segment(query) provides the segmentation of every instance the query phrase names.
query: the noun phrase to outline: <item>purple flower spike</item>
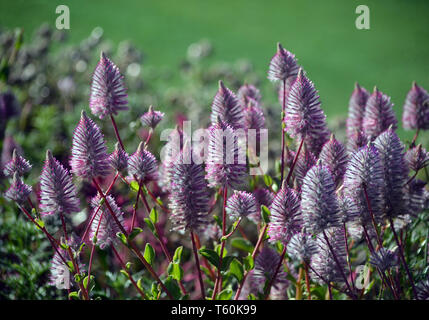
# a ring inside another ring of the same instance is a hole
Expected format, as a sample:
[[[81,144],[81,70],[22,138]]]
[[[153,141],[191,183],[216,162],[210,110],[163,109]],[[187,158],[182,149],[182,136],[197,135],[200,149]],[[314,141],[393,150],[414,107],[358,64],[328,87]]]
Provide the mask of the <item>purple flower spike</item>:
[[[239,101],[243,108],[246,108],[250,106],[248,105],[255,106],[253,105],[258,105],[261,99],[261,95],[259,89],[258,90],[255,86],[248,84],[243,84],[245,85],[241,86],[237,92],[237,97]]]
[[[116,143],[114,152],[110,154],[109,159],[111,167],[115,169],[115,170],[119,172],[126,169],[128,166],[128,162],[129,156],[119,145],[119,143]]]
[[[392,218],[397,216],[403,214],[406,208],[405,205],[403,188],[408,179],[408,168],[405,162],[404,155],[404,148],[399,138],[393,130],[390,128],[378,136],[374,142],[374,145],[377,149],[384,170],[384,187],[385,213]]]
[[[131,176],[135,176],[139,182],[145,183],[150,181],[154,181],[158,179],[158,168],[157,161],[154,155],[145,149],[142,141],[138,147],[135,153],[129,157],[128,164],[128,172]]]
[[[208,215],[210,195],[208,189],[207,183],[204,176],[204,168],[202,164],[195,164],[192,160],[190,164],[186,164],[181,161],[176,161],[171,163],[171,167],[169,168],[171,183],[169,199],[170,203],[169,205],[172,211],[171,219],[174,226],[172,230],[181,230],[204,231],[209,223],[209,219]],[[181,158],[184,159],[187,149],[181,152]]]
[[[108,115],[116,115],[118,111],[127,110],[127,98],[126,89],[124,85],[123,77],[118,68],[102,51],[100,60],[93,74],[90,92],[90,98],[89,103],[91,111],[93,114],[101,119]]]
[[[340,214],[340,221],[342,224],[354,221],[359,217],[360,212],[358,207],[355,201],[350,197],[345,195],[341,195],[338,199],[339,210]]]
[[[347,151],[350,153],[354,153],[366,145],[367,145],[368,141],[368,140],[363,131],[357,131],[350,137],[349,137],[347,145]]]
[[[296,137],[300,140],[305,139],[307,147],[317,156],[319,153],[322,147],[329,139],[330,132],[326,124],[326,116],[321,108],[318,94],[313,84],[304,74],[302,69],[299,70],[298,75],[289,92],[285,118],[286,130],[292,137]]]
[[[346,150],[342,143],[341,143],[332,135],[330,140],[324,145],[320,153],[319,158],[321,160],[322,164],[328,167],[332,174],[337,188],[341,183],[346,169],[348,158]]]
[[[164,117],[165,114],[159,111],[155,111],[152,105],[151,104],[148,111],[142,115],[140,119],[142,124],[143,125],[151,128],[154,129]]]
[[[406,203],[404,204],[405,212],[403,212],[415,217],[422,212],[425,208],[425,203],[427,199],[427,192],[425,188],[426,182],[418,179],[414,179],[407,183],[404,189],[404,195]]]
[[[266,207],[270,207],[274,199],[274,193],[267,189],[263,188],[258,188],[253,191],[253,195],[255,198],[258,211],[256,214],[252,214],[248,215],[248,218],[252,221],[257,224],[261,221],[261,217],[259,209],[261,205],[265,205]]]
[[[302,233],[300,233],[293,236],[287,247],[288,256],[289,255],[294,259],[298,261],[303,261],[308,264],[310,264],[312,258],[318,251],[318,247],[316,241],[314,241],[311,235],[307,235]]]
[[[362,87],[357,83],[356,84],[352,94],[349,101],[349,108],[346,128],[347,136],[349,140],[353,138],[357,132],[362,131],[362,126],[363,118],[365,111],[366,103],[368,99],[369,95],[366,89]]]
[[[94,121],[87,116],[85,111],[82,111],[80,120],[74,132],[72,149],[71,154],[70,165],[74,174],[85,179],[91,179],[98,176],[104,176],[108,174],[110,170],[109,157],[100,128],[96,125]]]
[[[295,55],[284,49],[279,42],[277,45],[277,52],[272,58],[269,65],[268,75],[268,79],[273,82],[284,81],[290,78],[295,78],[298,73],[299,67],[296,60]]]
[[[259,209],[257,206],[255,197],[250,193],[242,191],[235,191],[233,195],[228,199],[226,207],[226,211],[228,214],[230,219],[234,221],[241,217],[243,218],[251,215],[255,215],[259,213]]]
[[[378,251],[373,253],[370,258],[370,264],[371,264],[376,267],[382,272],[384,272],[398,265],[398,261],[395,252],[385,248],[380,248]]]
[[[345,247],[345,243],[342,228],[334,228],[325,233],[333,250],[331,251],[327,242],[322,234],[319,234],[317,238],[317,242],[319,249],[317,254],[313,257],[312,262],[313,269],[316,271],[313,275],[316,280],[321,284],[326,284],[325,281],[330,282],[344,283],[344,279],[341,273],[348,274],[347,261]],[[335,258],[332,252],[335,252]],[[338,259],[338,265],[335,260]]]
[[[14,172],[12,182],[10,188],[5,192],[4,196],[8,199],[16,202],[19,204],[25,202],[32,191],[32,187],[28,185],[25,184],[19,176],[17,172]]]
[[[215,96],[212,104],[211,121],[212,125],[215,125],[217,123],[219,118],[235,129],[242,128],[244,127],[244,110],[242,106],[234,93],[224,85],[222,81],[219,81],[219,87],[218,91]]]
[[[412,130],[421,129],[425,130],[429,129],[429,95],[427,91],[418,85],[414,82],[411,89],[408,93],[403,107],[404,110],[402,118],[403,125],[404,129],[408,130]]]
[[[422,169],[428,165],[429,163],[429,153],[423,148],[421,144],[418,146],[408,150],[405,155],[405,160],[407,164],[408,167],[416,172]]]
[[[341,218],[337,198],[335,192],[335,186],[333,178],[328,168],[322,165],[320,161],[308,171],[303,181],[301,206],[305,228],[310,232],[314,234],[320,233],[328,228],[341,226],[340,221]]]
[[[90,231],[89,235],[90,239],[93,239],[98,229],[97,239],[97,243],[102,250],[109,246],[113,243],[118,239],[116,234],[122,231],[109,211],[106,204],[102,204],[100,209],[97,211],[97,209],[103,199],[99,194],[91,200],[91,204],[94,210],[94,214],[96,214],[90,227]],[[119,222],[124,228],[124,222],[123,213],[112,196],[109,194],[106,198],[112,210],[116,217]]]
[[[219,120],[219,122],[209,128],[209,141],[207,161],[206,164],[207,178],[211,187],[225,186],[227,185],[234,189],[241,187],[247,174],[246,169],[245,153],[239,140],[242,138],[238,135],[238,131],[234,130],[231,126]]]
[[[393,110],[393,104],[388,96],[384,94],[375,87],[374,91],[368,99],[366,104],[364,117],[363,120],[363,131],[367,138],[373,140],[380,134],[386,130],[391,126],[394,131],[397,127],[397,120],[395,114]]]
[[[18,173],[18,176],[22,176],[26,173],[30,171],[32,166],[31,165],[26,159],[21,156],[17,154],[17,150],[15,149],[14,148],[12,158],[5,166],[4,171],[4,175],[7,177],[12,177],[16,171],[17,175]]]
[[[305,150],[305,152],[301,152],[297,159],[296,166],[294,172],[297,184],[301,188],[304,178],[309,170],[315,165],[317,160],[313,153],[309,150]]]
[[[348,164],[346,172],[344,176],[344,193],[355,200],[357,206],[360,212],[359,219],[361,225],[366,226],[371,223],[371,218],[364,190],[366,188],[367,193],[375,219],[381,221],[384,217],[383,212],[384,204],[383,193],[382,193],[384,185],[384,175],[383,166],[377,150],[373,145],[368,145],[361,149],[353,155]]]
[[[416,287],[417,292],[417,296],[419,300],[429,300],[429,279],[427,279],[419,282]]]
[[[268,233],[270,237],[269,242],[281,241],[285,246],[290,240],[293,235],[300,232],[302,225],[300,202],[298,195],[296,191],[287,187],[283,187],[276,195],[270,208],[271,213],[270,222]]]
[[[72,178],[67,169],[62,166],[60,162],[55,159],[50,151],[48,149],[46,156],[45,164],[40,177],[40,206],[42,209],[42,214],[47,215],[62,213],[71,213],[80,211],[76,188],[72,181]]]
[[[256,130],[257,137],[258,135],[260,131],[260,130],[265,128],[265,117],[262,109],[256,106],[249,106],[244,109],[245,128],[246,130],[250,129],[254,129]],[[259,140],[258,136],[255,141],[259,141]]]

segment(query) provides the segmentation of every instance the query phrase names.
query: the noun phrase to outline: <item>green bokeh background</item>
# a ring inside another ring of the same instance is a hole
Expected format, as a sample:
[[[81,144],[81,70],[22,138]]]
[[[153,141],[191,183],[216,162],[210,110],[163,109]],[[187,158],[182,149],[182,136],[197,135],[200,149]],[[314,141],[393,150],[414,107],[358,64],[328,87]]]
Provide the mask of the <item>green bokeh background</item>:
[[[68,32],[72,41],[79,41],[89,34],[94,27],[102,26],[105,37],[114,41],[130,40],[145,53],[145,65],[170,68],[174,71],[190,44],[203,38],[210,39],[216,51],[212,60],[235,61],[241,58],[250,59],[260,76],[265,76],[268,63],[275,50],[278,41],[295,54],[320,92],[323,107],[328,117],[347,113],[347,103],[355,81],[371,90],[375,84],[384,92],[392,97],[398,119],[401,115],[404,98],[413,80],[429,90],[429,1],[421,0],[408,1],[392,0],[366,1],[343,0],[263,1],[237,0],[232,1],[172,0],[153,1],[141,0],[75,0],[71,1],[41,0],[0,0],[0,26],[23,27],[27,36],[44,21],[54,26],[56,17],[55,9],[58,4],[68,4],[71,16],[71,28]],[[360,3],[370,7],[370,30],[359,30],[355,28],[356,8]],[[409,139],[413,134],[400,131],[402,137]],[[270,86],[267,79],[265,86]],[[275,99],[273,94],[268,99]]]

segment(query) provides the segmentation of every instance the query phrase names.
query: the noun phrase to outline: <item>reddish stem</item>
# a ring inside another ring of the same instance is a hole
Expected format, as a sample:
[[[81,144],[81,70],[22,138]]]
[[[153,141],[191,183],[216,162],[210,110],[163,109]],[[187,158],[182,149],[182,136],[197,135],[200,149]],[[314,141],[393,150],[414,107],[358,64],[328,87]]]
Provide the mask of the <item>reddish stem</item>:
[[[114,118],[112,114],[110,114],[110,117],[112,124],[113,125],[116,137],[122,149],[125,150],[124,145],[120,137],[118,129]]]
[[[199,280],[202,298],[203,299],[205,299],[205,292],[204,283],[202,277],[202,273],[200,268],[200,264],[198,254],[193,231],[191,231],[190,234],[192,242],[193,249],[195,260],[196,265],[198,273]]]
[[[290,169],[286,180],[286,184],[288,184],[292,175],[294,168],[296,164],[297,160],[302,148],[304,141],[304,136],[301,140],[298,150],[295,155],[292,165]]]

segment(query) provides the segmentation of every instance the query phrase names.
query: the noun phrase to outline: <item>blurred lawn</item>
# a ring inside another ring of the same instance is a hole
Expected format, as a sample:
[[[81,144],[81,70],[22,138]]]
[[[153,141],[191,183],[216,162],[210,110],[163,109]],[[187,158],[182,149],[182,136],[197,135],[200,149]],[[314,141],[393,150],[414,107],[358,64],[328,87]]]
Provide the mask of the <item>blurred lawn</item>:
[[[70,1],[44,0],[0,0],[0,26],[24,27],[27,35],[44,21],[55,25],[55,7],[60,4],[69,4],[71,15],[71,27],[69,35],[73,41],[79,41],[89,34],[94,27],[101,26],[104,30],[105,38],[116,42],[128,39],[133,41],[146,55],[145,65],[164,66],[175,69],[190,43],[206,38],[212,41],[216,52],[214,59],[233,61],[245,57],[252,62],[261,76],[265,76],[267,65],[276,48],[276,42],[280,42],[297,56],[320,92],[323,107],[329,117],[347,112],[347,103],[355,81],[371,90],[375,84],[384,92],[392,97],[398,119],[401,115],[404,98],[414,80],[429,90],[429,1],[382,0],[376,1],[313,0],[297,1],[286,0],[276,1],[223,0],[217,1],[187,0],[183,1],[171,0],[150,1],[144,0],[93,0],[89,1],[77,0]],[[355,25],[355,7],[360,4],[367,4],[370,9],[371,30],[356,30]],[[408,139],[413,133],[405,135]]]

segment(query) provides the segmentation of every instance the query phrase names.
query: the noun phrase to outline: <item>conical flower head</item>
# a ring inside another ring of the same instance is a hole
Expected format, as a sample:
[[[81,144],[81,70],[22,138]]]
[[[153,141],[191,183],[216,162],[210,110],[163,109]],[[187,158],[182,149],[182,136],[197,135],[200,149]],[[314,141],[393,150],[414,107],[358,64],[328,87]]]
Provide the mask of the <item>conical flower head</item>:
[[[412,130],[421,129],[425,130],[429,129],[429,95],[427,91],[418,85],[414,82],[411,89],[408,93],[403,107],[404,111],[403,110],[402,120],[404,129],[408,130]]]
[[[230,219],[234,221],[241,217],[243,218],[251,215],[255,215],[259,213],[259,209],[257,206],[255,197],[250,193],[242,191],[235,191],[233,195],[227,200],[226,211]]]
[[[237,92],[237,97],[239,101],[243,108],[249,107],[249,103],[251,105],[258,105],[261,99],[261,95],[259,89],[254,86],[250,84],[243,84],[245,85],[241,86]]]
[[[288,97],[285,119],[286,126],[286,130],[292,137],[296,137],[300,140],[305,139],[308,148],[317,155],[325,142],[329,140],[330,133],[326,123],[326,116],[321,108],[318,94],[312,82],[306,77],[301,68],[297,77],[290,90]]]
[[[265,127],[265,117],[262,109],[256,106],[249,106],[244,109],[244,116],[245,122],[244,128],[247,130],[251,129],[255,129],[257,136],[260,132],[260,129],[264,129]],[[258,137],[255,141],[259,141]]]
[[[329,245],[322,233],[317,236],[318,252],[312,259],[312,267],[314,271],[313,275],[320,284],[326,284],[326,282],[330,282],[343,283],[344,281],[342,274],[348,275],[347,258],[345,247],[345,243],[342,228],[335,228],[326,232],[329,243]],[[333,252],[335,252],[335,257],[333,253]],[[331,245],[332,251],[330,248]]]
[[[85,111],[82,111],[80,120],[73,134],[73,141],[70,164],[73,173],[78,176],[88,180],[98,176],[103,176],[107,175],[110,169],[109,158],[105,144],[103,135],[99,127],[95,123],[95,122],[86,115]]]
[[[341,224],[343,224],[354,221],[359,217],[360,213],[359,209],[354,199],[346,195],[342,194],[338,197],[338,201],[340,216],[340,220]]]
[[[170,217],[174,226],[173,230],[186,230],[203,231],[209,223],[209,219],[208,215],[210,195],[208,189],[207,183],[204,176],[204,168],[202,164],[195,164],[191,158],[191,163],[188,164],[183,161],[185,154],[190,149],[184,148],[185,151],[181,151],[179,160],[172,162],[169,169],[171,182],[169,199],[172,212]]]
[[[157,161],[154,155],[145,149],[143,142],[141,142],[138,147],[135,153],[129,157],[128,164],[128,172],[131,176],[135,176],[138,181],[145,183],[150,181],[154,181],[158,179],[158,168]]]
[[[299,197],[296,191],[293,189],[288,188],[284,186],[276,195],[270,208],[271,213],[270,222],[268,233],[270,237],[269,241],[271,242],[280,241],[286,245],[294,234],[299,233],[302,227],[302,223],[300,203]]]
[[[405,155],[405,160],[408,167],[416,172],[422,169],[428,165],[429,163],[429,153],[423,148],[421,144],[416,147],[412,148],[408,150],[407,151]]]
[[[418,300],[429,300],[429,279],[428,279],[420,281],[416,286]]]
[[[344,176],[344,191],[346,195],[354,199],[361,213],[359,216],[360,223],[365,226],[369,223],[371,223],[371,218],[366,197],[367,195],[371,206],[375,219],[379,221],[383,220],[383,215],[384,201],[383,196],[384,176],[383,165],[377,150],[373,145],[370,144],[362,148],[356,153],[353,155],[348,164],[346,172]]]
[[[48,215],[52,214],[77,212],[80,211],[76,188],[72,181],[72,178],[68,170],[63,167],[60,162],[55,159],[50,151],[48,149],[46,157],[45,164],[40,177],[40,206],[42,210],[42,214]]]
[[[105,203],[100,205],[102,199],[104,198],[99,194],[91,200],[91,204],[93,208],[93,215],[95,214],[90,227],[89,237],[93,240],[96,235],[97,243],[102,250],[109,246],[113,243],[118,239],[116,235],[119,232],[121,232],[121,228],[119,227]],[[117,220],[122,226],[124,229],[124,222],[123,213],[112,196],[108,195],[106,198]]]
[[[293,236],[290,241],[287,247],[287,251],[288,255],[299,262],[303,261],[308,264],[310,264],[312,258],[318,251],[318,247],[316,242],[311,235],[308,235],[304,233],[300,233]]]
[[[294,172],[295,178],[298,186],[301,187],[304,179],[308,171],[316,164],[317,160],[313,153],[307,149],[303,152],[299,153]]]
[[[374,92],[370,96],[367,101],[363,121],[363,132],[369,139],[373,140],[380,134],[386,130],[391,126],[394,131],[397,127],[397,120],[395,114],[393,110],[393,103],[391,103],[390,98],[376,88],[374,88]]]
[[[16,202],[20,204],[25,202],[32,191],[32,187],[28,185],[25,184],[19,176],[17,171],[13,175],[13,177],[12,182],[10,188],[5,192],[4,196],[8,199]]]
[[[356,83],[355,87],[349,101],[349,108],[346,129],[348,139],[352,139],[356,132],[360,132],[363,128],[362,126],[363,118],[365,111],[366,103],[368,99],[369,95],[366,89],[362,87],[357,83]]]
[[[212,125],[215,125],[218,121],[219,118],[224,122],[231,126],[232,128],[236,129],[244,127],[244,109],[234,93],[224,85],[222,81],[219,81],[219,87],[218,91],[215,96],[212,104],[211,121]]]
[[[404,209],[404,214],[406,213],[411,216],[415,217],[423,211],[427,207],[425,207],[427,199],[427,192],[425,188],[426,182],[418,179],[413,179],[407,183],[404,188],[404,201],[405,203],[403,207]]]
[[[93,74],[90,92],[90,98],[89,103],[91,111],[93,114],[101,119],[108,115],[116,115],[118,111],[127,110],[127,96],[126,89],[124,85],[123,77],[120,72],[118,67],[102,52],[101,55],[100,60]]]
[[[365,134],[361,131],[356,131],[353,135],[348,138],[347,145],[347,150],[350,154],[356,152],[361,148],[368,144],[368,139]]]
[[[270,207],[274,199],[275,194],[269,190],[264,188],[257,188],[252,193],[255,198],[256,202],[256,205],[258,209],[257,213],[248,215],[248,218],[252,221],[257,224],[261,221],[261,216],[259,208],[263,205],[267,207]]]
[[[316,234],[325,230],[328,228],[340,226],[340,216],[338,203],[335,191],[335,186],[333,178],[328,168],[322,165],[319,160],[319,163],[312,167],[307,173],[303,182],[301,198],[301,208],[303,216],[305,228],[311,233]]]
[[[403,188],[408,179],[408,168],[405,162],[404,155],[404,148],[397,134],[390,128],[378,136],[374,142],[374,146],[377,148],[380,159],[381,160],[384,174],[384,188],[383,186],[384,196],[385,212],[388,216],[393,217],[403,214],[406,209]]]
[[[7,177],[13,177],[13,176],[15,172],[19,175],[17,176],[22,176],[26,173],[30,171],[32,166],[31,165],[28,160],[25,159],[25,158],[18,154],[16,149],[14,149],[13,152],[12,159],[5,165],[4,170],[4,175]]]
[[[154,110],[153,106],[150,106],[148,111],[141,116],[140,118],[142,125],[155,129],[155,128],[164,117],[165,114],[159,111]]]
[[[119,172],[126,169],[128,165],[128,162],[129,156],[119,145],[119,143],[116,143],[114,152],[111,153],[109,157],[110,166],[114,169]]]
[[[235,130],[229,125],[220,120],[209,128],[209,139],[208,154],[206,164],[207,178],[211,187],[223,186],[227,185],[234,189],[238,189],[242,185],[247,174],[246,169],[247,171],[245,152],[243,145],[245,135],[243,130]]]
[[[279,42],[277,48],[277,52],[272,58],[269,65],[268,74],[268,79],[273,82],[285,81],[289,78],[294,78],[298,73],[299,67],[296,60],[295,55],[283,48]]]
[[[319,155],[319,159],[321,160],[322,164],[329,168],[333,176],[337,188],[341,183],[346,169],[348,158],[346,150],[342,143],[335,139],[336,138],[332,135],[330,140],[324,145]]]
[[[398,265],[398,259],[395,253],[395,252],[385,248],[380,248],[378,251],[371,254],[370,260],[370,264],[371,264],[379,269],[383,273]]]

